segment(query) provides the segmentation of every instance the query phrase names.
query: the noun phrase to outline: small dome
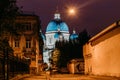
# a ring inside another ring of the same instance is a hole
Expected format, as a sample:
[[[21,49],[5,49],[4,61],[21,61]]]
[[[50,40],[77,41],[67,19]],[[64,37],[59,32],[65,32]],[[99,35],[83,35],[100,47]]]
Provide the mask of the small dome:
[[[73,32],[70,37],[71,40],[73,40],[78,38],[78,36],[75,31],[74,29]]]

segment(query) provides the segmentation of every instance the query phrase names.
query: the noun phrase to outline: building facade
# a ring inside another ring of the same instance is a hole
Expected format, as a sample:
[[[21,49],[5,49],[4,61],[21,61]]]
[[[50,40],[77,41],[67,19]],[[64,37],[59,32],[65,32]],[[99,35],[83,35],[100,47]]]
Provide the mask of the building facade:
[[[58,41],[64,41],[62,40],[66,41],[69,41],[70,38],[73,39],[77,38],[79,36],[75,33],[75,29],[73,32],[73,35],[70,35],[69,28],[67,24],[66,25],[66,21],[65,23],[61,18],[59,13],[55,13],[54,15],[54,19],[50,21],[46,29],[45,35],[42,34],[43,36],[42,35],[44,42],[43,56],[43,60],[45,64],[46,62],[49,66],[50,64],[49,60],[51,57],[51,53],[53,50],[54,48],[55,50],[55,42]]]
[[[120,21],[116,22],[109,26],[93,37],[83,46],[83,50],[85,62],[85,74],[101,75],[110,76],[115,76],[120,77],[120,67],[119,69],[120,63],[120,57],[119,59],[120,53],[120,43],[119,45],[120,37]]]
[[[40,21],[38,16],[31,14],[22,14],[18,16],[17,16],[15,20],[14,29],[15,30],[17,30],[14,32],[17,32],[16,35],[11,35],[9,39],[9,43],[12,48],[13,48],[14,52],[14,56],[16,56],[22,59],[22,58],[30,60],[31,64],[30,62],[30,73],[32,73],[33,74],[38,72],[38,64],[39,60],[43,60],[38,58],[40,57],[38,56],[42,55],[40,54],[41,50],[39,46],[40,46],[39,32],[40,28]]]

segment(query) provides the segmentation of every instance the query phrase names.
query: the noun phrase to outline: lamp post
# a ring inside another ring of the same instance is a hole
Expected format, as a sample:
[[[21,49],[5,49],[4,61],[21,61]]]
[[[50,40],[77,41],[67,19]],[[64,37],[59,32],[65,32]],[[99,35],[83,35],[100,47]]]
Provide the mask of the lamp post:
[[[4,60],[5,58],[4,62],[4,66],[5,72],[4,77],[5,75],[5,80],[9,80],[8,69],[8,48],[5,48],[4,51]]]

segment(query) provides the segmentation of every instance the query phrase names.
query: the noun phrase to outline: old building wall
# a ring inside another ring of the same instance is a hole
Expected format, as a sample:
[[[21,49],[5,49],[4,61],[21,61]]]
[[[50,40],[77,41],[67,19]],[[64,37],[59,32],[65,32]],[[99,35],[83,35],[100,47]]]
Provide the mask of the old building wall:
[[[85,45],[84,45],[83,49],[84,47],[84,51],[85,65],[85,73],[88,74],[100,75],[111,76],[115,76],[120,77],[120,67],[119,69],[120,63],[120,57],[119,59],[120,53],[120,43],[119,45],[120,37],[120,27],[116,27],[118,28],[115,28],[104,34],[98,38],[90,42]]]
[[[84,55],[83,53],[84,58],[84,62],[85,66],[84,67],[85,69],[84,70],[85,74],[91,74],[92,70],[91,72],[92,62],[92,52],[93,54],[92,50],[93,52],[92,48],[93,49],[91,45],[89,44],[91,43],[86,43],[83,47],[83,51]]]
[[[31,63],[30,62],[29,68],[30,66],[30,73],[35,74],[33,73],[38,73],[38,62],[39,58],[38,60],[39,56],[38,58],[39,55],[43,56],[40,54],[40,50],[41,51],[43,50],[38,46],[40,46],[39,41],[40,43],[39,36],[40,22],[38,18],[39,18],[38,16],[34,15],[26,15],[22,14],[22,15],[16,17],[14,29],[15,29],[17,34],[15,35],[11,35],[9,41],[10,46],[13,48],[14,52],[14,56],[17,56],[19,58],[29,59]],[[42,60],[42,57],[41,58]]]
[[[110,37],[99,43],[95,45],[93,45],[94,47],[93,59],[93,63],[91,64],[93,64],[92,69],[93,74],[100,74],[114,76],[120,76],[120,70],[119,65],[120,67],[120,61],[119,63],[120,59],[119,57],[120,55],[119,53],[120,51],[119,47],[120,48],[119,40],[120,42],[120,32],[119,34],[120,30],[120,26],[119,28],[117,28],[109,33],[101,37],[102,38],[104,39],[105,38],[108,36],[111,36],[112,37]],[[114,33],[115,35],[113,35]],[[112,35],[114,36],[112,36],[110,35]]]

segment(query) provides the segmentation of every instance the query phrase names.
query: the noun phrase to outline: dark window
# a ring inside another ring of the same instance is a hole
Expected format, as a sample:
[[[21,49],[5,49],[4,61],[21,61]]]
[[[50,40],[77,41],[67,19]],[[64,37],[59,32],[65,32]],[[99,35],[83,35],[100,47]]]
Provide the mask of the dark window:
[[[36,61],[36,58],[32,58],[32,61]]]
[[[16,30],[25,30],[23,29],[28,30],[32,30],[31,25],[31,23],[30,22],[27,22],[23,23],[16,23]]]
[[[31,40],[26,40],[26,48],[31,48]]]
[[[24,26],[26,30],[31,30],[31,23],[24,23]]]
[[[15,40],[15,47],[19,47],[19,40]]]
[[[42,63],[42,60],[38,60],[38,63]]]
[[[50,36],[49,41],[51,45],[52,42],[52,38]]]
[[[22,23],[16,23],[15,29],[17,30],[21,30],[22,28]]]

